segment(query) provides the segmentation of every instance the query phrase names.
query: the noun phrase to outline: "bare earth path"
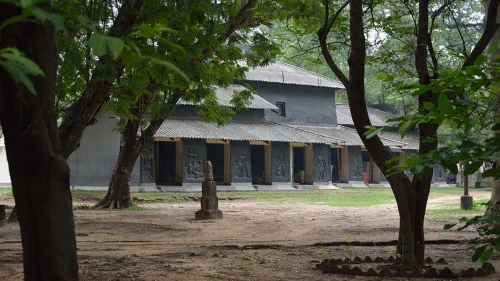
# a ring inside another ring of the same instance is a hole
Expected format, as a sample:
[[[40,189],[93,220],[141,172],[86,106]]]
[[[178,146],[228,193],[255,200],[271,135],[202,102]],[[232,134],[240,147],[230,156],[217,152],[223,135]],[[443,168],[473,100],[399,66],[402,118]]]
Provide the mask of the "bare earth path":
[[[224,219],[215,221],[194,221],[194,212],[199,209],[199,203],[193,202],[171,204],[163,203],[142,204],[145,210],[133,211],[76,210],[75,216],[81,276],[81,280],[348,280],[353,278],[339,276],[325,275],[313,269],[316,261],[326,258],[345,258],[351,253],[355,256],[377,255],[386,257],[394,253],[394,247],[315,247],[310,245],[318,242],[347,241],[387,241],[397,239],[398,216],[395,203],[370,207],[333,207],[300,203],[288,204],[259,201],[236,200],[220,202],[220,208],[224,213]],[[0,227],[0,280],[22,280],[21,250],[18,224],[8,224]],[[446,257],[451,262],[468,267],[473,250],[469,244],[454,245],[431,245],[427,247],[432,258]],[[466,240],[478,237],[474,231],[443,231],[442,223],[426,221],[426,239],[461,239]],[[233,245],[250,245],[254,244],[273,244],[286,246],[278,249],[244,250],[227,247]],[[441,204],[457,202],[457,196],[442,196],[429,201],[430,210]],[[483,192],[474,194],[475,199],[486,199],[490,194]],[[481,280],[499,280],[499,276],[489,277]],[[4,203],[12,205],[12,201],[0,199]],[[500,263],[495,262],[496,267],[500,270]]]

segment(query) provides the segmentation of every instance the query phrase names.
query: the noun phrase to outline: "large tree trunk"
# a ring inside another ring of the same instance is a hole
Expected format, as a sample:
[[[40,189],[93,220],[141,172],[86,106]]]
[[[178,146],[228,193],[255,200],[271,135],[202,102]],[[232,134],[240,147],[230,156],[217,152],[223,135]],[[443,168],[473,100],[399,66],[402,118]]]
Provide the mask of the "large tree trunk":
[[[402,172],[393,173],[394,163],[386,163],[392,157],[388,148],[384,146],[380,138],[376,136],[369,139],[366,137],[367,127],[371,126],[366,104],[364,78],[364,68],[366,53],[363,22],[363,9],[361,0],[351,0],[350,5],[350,27],[351,53],[348,61],[349,65],[349,79],[342,73],[333,60],[329,52],[327,42],[327,35],[335,19],[345,6],[342,6],[331,18],[326,11],[324,26],[318,32],[318,36],[322,53],[331,69],[342,82],[347,89],[349,105],[356,129],[366,148],[377,165],[387,177],[393,191],[398,207],[400,218],[400,228],[399,241],[397,249],[402,267],[410,270],[419,265],[423,265],[423,257],[425,252],[423,227],[426,205],[430,188],[430,180],[432,176],[432,169],[425,169],[422,182],[415,176],[413,182]],[[427,144],[422,141],[430,136],[435,136],[437,125],[422,124],[420,147],[422,153],[426,153],[433,147],[437,147],[437,143]],[[328,5],[329,1],[325,1],[325,10],[328,11]],[[424,59],[425,64],[425,57],[420,56],[420,60]],[[419,59],[417,51],[415,59]]]
[[[34,21],[12,24],[2,30],[0,36],[0,48],[11,47],[17,48],[36,63],[45,72],[45,78],[35,77],[31,79],[37,92],[36,96],[30,93],[26,88],[15,83],[4,70],[0,68],[0,121],[4,134],[8,163],[21,231],[23,250],[23,260],[25,280],[78,280],[78,270],[76,252],[76,242],[69,181],[70,170],[65,160],[58,154],[60,147],[55,111],[55,102],[57,66],[57,54],[54,28],[47,23],[41,24]],[[0,4],[0,22],[18,14],[19,10],[11,5]]]

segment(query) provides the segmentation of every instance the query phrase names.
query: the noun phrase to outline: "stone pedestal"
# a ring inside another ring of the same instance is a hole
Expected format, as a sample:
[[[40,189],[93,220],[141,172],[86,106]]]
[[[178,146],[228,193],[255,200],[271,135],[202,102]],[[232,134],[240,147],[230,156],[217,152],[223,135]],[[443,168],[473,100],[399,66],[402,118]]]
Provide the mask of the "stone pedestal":
[[[218,210],[218,198],[216,192],[216,185],[215,181],[206,181],[202,183],[202,186],[201,209],[195,213],[196,219],[216,219],[224,217],[222,211]]]
[[[473,208],[473,197],[469,195],[465,195],[461,196],[461,209],[466,210],[472,210]]]
[[[218,199],[217,195],[216,184],[213,180],[212,166],[209,160],[205,164],[203,176],[204,176],[204,180],[202,186],[201,209],[195,213],[195,219],[219,219],[223,217],[222,211],[218,210]]]

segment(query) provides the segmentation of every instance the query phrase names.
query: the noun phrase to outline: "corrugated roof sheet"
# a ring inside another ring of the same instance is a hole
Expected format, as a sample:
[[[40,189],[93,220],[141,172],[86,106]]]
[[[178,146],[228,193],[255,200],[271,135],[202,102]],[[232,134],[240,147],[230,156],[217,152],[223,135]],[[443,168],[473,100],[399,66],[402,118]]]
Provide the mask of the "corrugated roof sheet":
[[[404,138],[401,138],[400,134],[396,132],[383,132],[379,135],[382,137],[397,141],[404,142],[405,144],[402,148],[402,149],[409,150],[419,150],[419,135],[415,133],[410,133],[406,134]]]
[[[284,125],[266,121],[231,121],[227,124],[223,126],[218,126],[217,124],[205,122],[199,118],[189,117],[171,117],[164,122],[158,130],[154,137],[205,139],[215,139],[249,141],[293,142],[307,143],[342,144],[340,140]]]
[[[397,116],[389,112],[370,107],[368,107],[368,112],[372,125],[378,127],[384,126],[388,126],[387,120],[392,118],[396,118]],[[348,104],[336,104],[337,122],[341,125],[354,125],[351,114],[350,108]]]
[[[215,87],[215,93],[218,99],[219,105],[230,107],[234,107],[231,101],[235,93],[241,92],[248,89],[241,85],[232,84],[225,87]],[[249,109],[268,109],[275,110],[279,109],[276,106],[259,96],[254,94],[253,98],[248,106]],[[180,99],[177,104],[180,105],[194,105],[194,103]]]
[[[340,139],[344,141],[344,145],[349,146],[364,146],[356,130],[342,126],[324,126],[302,125],[293,125],[293,127],[300,128],[315,133],[323,135]],[[383,136],[380,137],[384,145],[392,148],[396,148],[401,149],[407,144],[403,141],[393,140]]]
[[[302,85],[325,87],[337,89],[345,89],[341,82],[335,80],[319,74],[282,62],[275,62],[263,67],[250,68],[245,74],[245,79],[249,81],[257,81],[278,83]]]

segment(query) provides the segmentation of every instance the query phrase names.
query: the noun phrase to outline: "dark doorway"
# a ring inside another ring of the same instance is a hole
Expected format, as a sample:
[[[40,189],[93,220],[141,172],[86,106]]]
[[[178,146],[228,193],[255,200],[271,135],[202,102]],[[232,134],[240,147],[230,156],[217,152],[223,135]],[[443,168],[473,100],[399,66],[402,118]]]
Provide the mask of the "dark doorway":
[[[368,151],[362,151],[363,170],[363,172],[368,172],[370,168],[369,167],[370,160],[370,156]]]
[[[251,148],[251,156],[250,154],[251,162],[252,184],[258,184],[260,185],[265,184],[265,153],[264,146],[262,145],[252,145]]]
[[[157,177],[157,184],[164,185],[175,185],[180,184],[176,180],[176,142],[158,142],[158,146],[159,152],[158,150],[159,162],[159,173]]]
[[[331,151],[331,155],[332,175],[332,182],[339,182],[340,180],[340,162],[341,164],[340,157],[341,153],[339,148],[332,148]]]
[[[211,161],[213,169],[214,181],[218,184],[224,184],[224,144],[207,144],[207,161]]]
[[[371,162],[370,158],[371,159],[370,155],[368,151],[362,151],[363,168],[363,172],[364,182],[367,183],[371,181],[372,177],[372,169]]]
[[[297,183],[304,184],[305,182],[305,148],[303,147],[293,147],[293,162],[294,182]]]

